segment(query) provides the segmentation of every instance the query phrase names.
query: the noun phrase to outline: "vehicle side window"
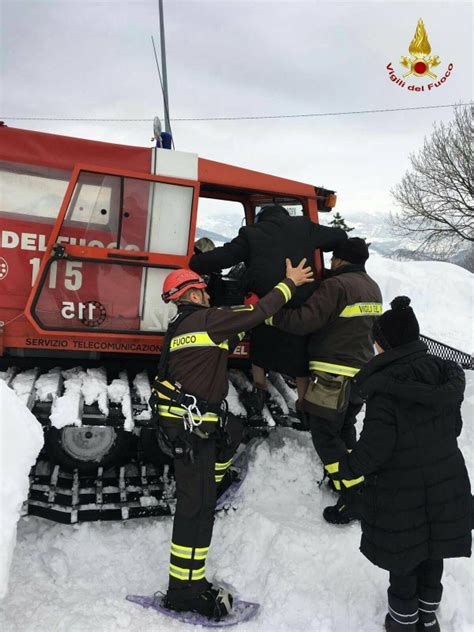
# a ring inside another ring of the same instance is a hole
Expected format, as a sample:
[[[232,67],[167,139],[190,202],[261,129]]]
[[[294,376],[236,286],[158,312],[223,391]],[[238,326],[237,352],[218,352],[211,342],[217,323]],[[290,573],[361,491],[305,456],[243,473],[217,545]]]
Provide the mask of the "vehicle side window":
[[[58,214],[69,182],[70,174],[67,170],[52,169],[47,167],[0,161],[0,216],[21,216],[29,219],[33,217],[54,220]]]
[[[197,218],[196,241],[203,237],[207,237],[213,241],[215,246],[220,246],[234,238],[245,223],[244,206],[240,202],[225,200],[220,200],[200,197],[199,201]]]

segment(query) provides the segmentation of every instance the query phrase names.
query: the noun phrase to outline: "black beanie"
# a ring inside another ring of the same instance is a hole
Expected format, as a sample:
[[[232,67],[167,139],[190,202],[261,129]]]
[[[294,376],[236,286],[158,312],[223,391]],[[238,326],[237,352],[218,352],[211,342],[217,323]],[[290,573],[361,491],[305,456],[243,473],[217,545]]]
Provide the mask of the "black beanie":
[[[390,302],[391,309],[382,314],[375,322],[373,328],[373,334],[376,342],[385,350],[403,345],[415,341],[419,339],[419,325],[415,315],[410,305],[410,298],[403,296],[398,296]]]
[[[333,251],[333,256],[340,259],[347,261],[354,264],[364,264],[369,257],[369,251],[368,246],[364,239],[356,237],[354,238],[349,238],[342,244]]]

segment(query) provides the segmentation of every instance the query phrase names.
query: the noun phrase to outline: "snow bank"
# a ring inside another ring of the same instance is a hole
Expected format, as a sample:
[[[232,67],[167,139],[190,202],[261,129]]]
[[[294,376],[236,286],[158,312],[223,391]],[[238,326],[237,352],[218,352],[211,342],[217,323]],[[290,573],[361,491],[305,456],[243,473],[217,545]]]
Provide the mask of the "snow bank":
[[[16,540],[17,523],[19,519],[22,503],[27,499],[29,483],[28,475],[31,467],[34,463],[43,444],[43,432],[40,424],[22,402],[20,398],[6,385],[4,381],[0,380],[0,532],[0,599],[7,593],[9,571]],[[13,628],[5,627],[5,630]]]
[[[474,274],[456,265],[443,262],[433,262],[399,261],[385,258],[372,253],[367,263],[367,270],[380,286],[384,302],[384,309],[389,309],[389,303],[396,295],[406,295],[412,299],[412,306],[419,320],[421,333],[468,353],[474,352],[472,323],[474,288]]]

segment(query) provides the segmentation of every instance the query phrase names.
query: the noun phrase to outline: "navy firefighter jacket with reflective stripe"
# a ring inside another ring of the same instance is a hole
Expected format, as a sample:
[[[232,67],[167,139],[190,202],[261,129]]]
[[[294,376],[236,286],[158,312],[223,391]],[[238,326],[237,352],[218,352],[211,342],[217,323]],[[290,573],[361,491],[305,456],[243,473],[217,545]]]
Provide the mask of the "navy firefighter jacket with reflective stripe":
[[[239,340],[238,333],[243,337],[244,332],[262,323],[274,314],[290,300],[296,289],[294,284],[289,278],[281,282],[255,305],[218,308],[199,306],[179,324],[171,341],[168,365],[168,378],[177,381],[183,386],[183,390],[211,403],[220,403],[226,396],[228,391],[227,362],[229,352]]]
[[[363,365],[374,356],[372,329],[374,318],[382,313],[382,296],[379,286],[366,272],[363,266],[355,265],[347,265],[332,272],[331,276],[323,281],[319,287],[301,307],[283,310],[272,319],[272,324],[282,330],[301,335],[310,334],[309,346],[310,370],[339,374],[353,377]]]

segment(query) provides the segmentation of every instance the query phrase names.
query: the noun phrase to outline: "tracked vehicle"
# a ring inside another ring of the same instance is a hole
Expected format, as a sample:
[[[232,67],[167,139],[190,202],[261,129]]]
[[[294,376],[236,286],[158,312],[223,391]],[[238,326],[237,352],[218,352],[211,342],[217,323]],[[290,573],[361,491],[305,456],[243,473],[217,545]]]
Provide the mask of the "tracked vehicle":
[[[119,490],[109,498],[110,502],[125,502],[126,469],[139,453],[141,461],[135,463],[137,485],[142,486],[162,475],[166,460],[159,455],[148,405],[150,386],[172,307],[161,302],[162,281],[171,268],[186,267],[197,237],[207,235],[223,241],[235,234],[242,223],[251,223],[262,204],[281,203],[294,214],[305,214],[317,223],[318,212],[331,210],[335,203],[334,191],[201,158],[194,154],[157,148],[140,148],[29,131],[0,126],[0,373],[44,425],[46,449],[35,475],[41,501],[50,506],[58,501],[61,474],[69,480],[69,506],[89,506],[87,500],[104,502],[104,486]],[[225,277],[213,280],[212,304],[234,304],[242,300],[237,282]],[[244,340],[234,351],[233,364],[245,368],[249,342]],[[114,485],[108,485],[104,477],[117,465],[121,468]],[[79,482],[87,479],[91,494],[78,498]],[[150,480],[146,469],[152,462],[157,468]],[[316,252],[316,269],[322,270],[321,254]]]

